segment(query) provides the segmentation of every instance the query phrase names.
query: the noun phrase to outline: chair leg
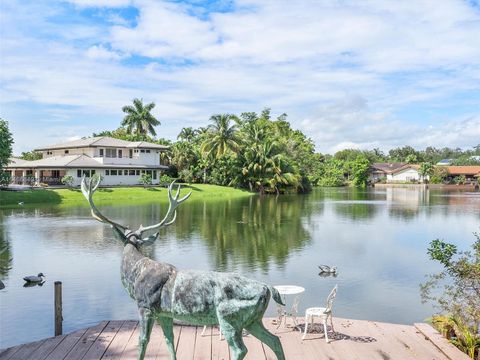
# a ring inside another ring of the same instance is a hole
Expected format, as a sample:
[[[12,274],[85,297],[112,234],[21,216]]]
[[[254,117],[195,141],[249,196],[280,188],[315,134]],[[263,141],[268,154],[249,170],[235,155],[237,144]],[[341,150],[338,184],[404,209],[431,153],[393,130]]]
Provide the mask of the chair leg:
[[[302,340],[304,340],[306,336],[307,332],[309,319],[308,320],[308,315],[306,314],[305,316],[304,333],[302,337]],[[312,318],[313,320],[313,317]]]
[[[327,326],[327,320],[325,317],[323,321],[324,332],[326,343],[329,343],[328,337]]]
[[[333,322],[333,318],[331,314],[330,316],[330,320],[332,332],[335,332]]]

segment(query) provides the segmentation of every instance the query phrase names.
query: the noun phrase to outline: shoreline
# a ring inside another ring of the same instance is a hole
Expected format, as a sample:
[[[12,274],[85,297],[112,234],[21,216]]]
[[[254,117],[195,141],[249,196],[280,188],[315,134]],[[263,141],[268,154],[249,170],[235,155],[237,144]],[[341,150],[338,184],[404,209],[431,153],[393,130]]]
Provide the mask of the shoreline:
[[[67,206],[72,205],[88,205],[81,192],[77,187],[73,189],[32,189],[17,191],[0,191],[0,209],[5,208],[17,208],[47,204],[50,205]],[[140,203],[146,203],[154,201],[158,201],[164,203],[168,203],[167,192],[167,188],[163,187],[103,187],[98,189],[94,199],[98,203],[109,204],[124,203],[134,201]],[[191,200],[218,200],[242,198],[251,196],[256,194],[244,190],[215,185],[205,184],[194,184],[190,185],[182,184],[181,194],[185,194],[190,190],[192,191]]]

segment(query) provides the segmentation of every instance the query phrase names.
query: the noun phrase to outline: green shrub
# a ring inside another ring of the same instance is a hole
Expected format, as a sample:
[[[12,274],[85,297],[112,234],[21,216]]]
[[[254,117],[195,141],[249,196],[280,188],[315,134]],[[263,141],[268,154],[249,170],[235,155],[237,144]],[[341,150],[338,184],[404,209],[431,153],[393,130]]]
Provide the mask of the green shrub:
[[[143,184],[144,186],[153,184],[152,183],[152,177],[151,175],[147,173],[142,173],[139,179],[139,183]]]
[[[73,176],[69,175],[62,176],[61,183],[69,187],[72,187],[73,185],[74,180]]]

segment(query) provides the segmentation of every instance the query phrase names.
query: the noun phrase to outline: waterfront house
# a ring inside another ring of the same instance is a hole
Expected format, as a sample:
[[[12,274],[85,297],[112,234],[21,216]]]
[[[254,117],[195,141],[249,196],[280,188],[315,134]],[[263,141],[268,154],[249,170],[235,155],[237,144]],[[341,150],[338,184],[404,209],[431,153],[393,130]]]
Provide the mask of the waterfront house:
[[[79,185],[83,175],[90,177],[95,174],[103,176],[102,185],[134,185],[139,183],[139,179],[142,174],[146,173],[151,175],[153,184],[158,184],[161,172],[169,168],[161,163],[161,153],[168,150],[167,146],[141,141],[133,142],[116,139],[109,137],[104,136],[87,138],[39,148],[33,150],[42,153],[43,159],[29,161],[16,158],[12,158],[5,170],[10,173],[13,182],[39,185],[43,184],[56,185],[61,184],[62,176],[71,175],[74,180],[74,185]]]
[[[414,164],[402,163],[373,163],[371,167],[370,180],[373,182],[402,183],[407,182],[418,182],[423,180],[421,175],[419,173],[419,165]],[[428,180],[428,176],[424,178]]]
[[[466,182],[469,183],[474,183],[478,181],[480,173],[480,166],[445,166],[446,170],[447,168],[448,174],[447,181],[452,181],[455,177],[460,176],[465,176]]]

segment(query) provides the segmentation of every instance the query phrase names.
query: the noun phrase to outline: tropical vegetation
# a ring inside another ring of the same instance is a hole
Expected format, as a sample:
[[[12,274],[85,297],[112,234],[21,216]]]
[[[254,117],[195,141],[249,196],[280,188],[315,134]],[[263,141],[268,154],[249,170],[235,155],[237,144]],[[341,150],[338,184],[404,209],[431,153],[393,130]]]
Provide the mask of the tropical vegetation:
[[[121,124],[125,128],[128,133],[132,133],[141,137],[144,137],[150,134],[156,136],[155,126],[160,125],[160,121],[155,118],[151,113],[151,112],[155,106],[155,103],[144,104],[142,99],[135,98],[133,101],[133,105],[127,105],[122,108],[122,111],[126,114]]]
[[[474,163],[478,157],[480,164],[480,145],[469,150],[428,147],[424,150],[417,150],[410,146],[405,146],[392,149],[386,154],[377,148],[370,150],[346,149],[339,151],[332,155],[316,153],[313,141],[300,131],[292,128],[287,119],[287,114],[282,114],[273,120],[269,107],[259,112],[245,112],[238,115],[225,113],[211,115],[208,126],[199,128],[185,127],[181,129],[175,142],[156,137],[155,127],[160,123],[152,120],[149,111],[155,106],[154,102],[146,105],[140,100],[135,98],[133,106],[126,106],[122,109],[127,113],[119,129],[92,134],[96,136],[109,136],[130,141],[147,141],[170,146],[170,152],[162,152],[162,163],[170,166],[167,175],[188,183],[200,183],[239,187],[264,194],[276,194],[288,192],[306,192],[313,186],[339,186],[350,185],[360,187],[367,186],[370,166],[375,162],[400,162],[420,164],[420,173],[424,180],[429,176],[432,182],[442,183],[448,175],[433,165],[442,159],[455,159],[454,163]]]
[[[429,258],[440,263],[444,270],[437,274],[430,275],[428,280],[421,287],[423,302],[429,301],[433,302],[440,312],[432,318],[432,323],[455,345],[465,352],[473,359],[480,355],[480,336],[479,332],[480,320],[480,233],[474,233],[475,239],[470,251],[459,252],[456,246],[439,239],[433,240],[428,250]],[[439,289],[444,291],[438,292]]]
[[[0,118],[0,186],[3,186],[9,183],[9,178],[3,169],[9,162],[12,155],[12,146],[14,142],[12,135],[9,130],[8,123],[7,121]]]

